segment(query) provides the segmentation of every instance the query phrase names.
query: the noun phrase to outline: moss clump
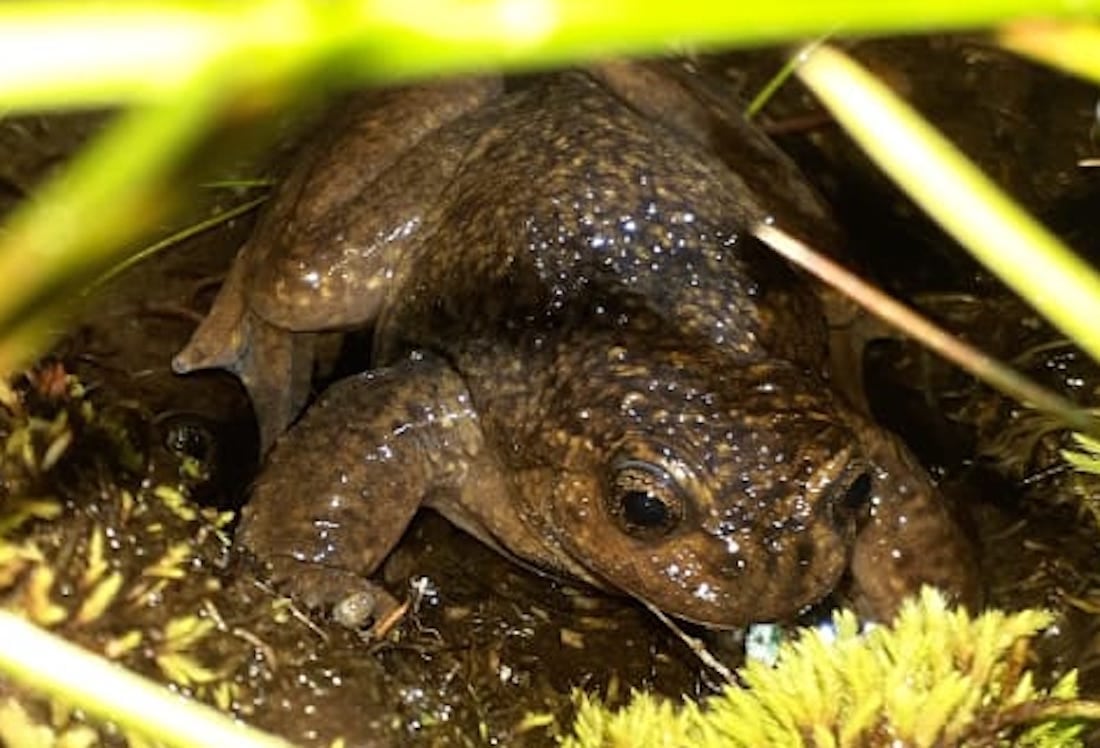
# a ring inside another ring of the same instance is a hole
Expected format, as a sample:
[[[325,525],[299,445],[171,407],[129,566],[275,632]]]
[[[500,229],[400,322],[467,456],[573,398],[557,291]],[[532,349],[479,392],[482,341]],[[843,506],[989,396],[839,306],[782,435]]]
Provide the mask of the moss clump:
[[[1069,673],[1049,689],[1040,689],[1025,666],[1030,639],[1052,622],[1052,614],[1034,609],[1011,614],[993,610],[973,618],[964,610],[949,610],[940,593],[926,588],[919,597],[906,604],[892,625],[861,633],[855,615],[846,611],[835,615],[836,637],[811,629],[781,647],[775,668],[752,662],[738,672],[743,685],[732,685],[700,704],[674,704],[638,693],[627,707],[614,713],[582,694],[573,734],[562,742],[568,748],[660,746],[671,748],[694,746],[913,746],[968,745],[1077,746],[1083,719],[1100,719],[1100,704],[1076,700],[1076,672]]]
[[[87,397],[87,389],[60,364],[47,364],[27,376],[21,386],[0,391],[0,606],[122,665],[172,684],[177,691],[228,709],[240,691],[229,675],[248,656],[246,647],[229,648],[236,641],[223,623],[221,571],[228,557],[229,539],[226,528],[233,515],[189,502],[185,483],[176,486],[154,483],[142,450],[144,423],[116,416],[122,409],[96,407]],[[106,734],[56,698],[41,699],[0,676],[0,743],[7,745],[78,745],[91,734],[93,744]],[[125,734],[131,744],[142,744],[139,736]]]

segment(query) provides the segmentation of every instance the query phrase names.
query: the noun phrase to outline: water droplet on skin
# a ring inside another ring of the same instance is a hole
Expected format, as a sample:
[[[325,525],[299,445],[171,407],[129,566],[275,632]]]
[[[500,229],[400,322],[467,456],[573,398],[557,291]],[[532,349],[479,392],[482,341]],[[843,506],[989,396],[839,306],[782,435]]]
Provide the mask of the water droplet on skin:
[[[697,586],[693,594],[697,598],[706,602],[715,602],[717,599],[717,594],[709,584],[704,582]]]

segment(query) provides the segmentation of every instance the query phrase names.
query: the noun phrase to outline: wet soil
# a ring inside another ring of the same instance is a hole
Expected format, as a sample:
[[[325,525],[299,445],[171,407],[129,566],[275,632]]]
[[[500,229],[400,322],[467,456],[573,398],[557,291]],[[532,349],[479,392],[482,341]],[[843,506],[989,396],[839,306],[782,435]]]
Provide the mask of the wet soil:
[[[7,601],[46,616],[56,631],[176,688],[230,709],[248,721],[304,745],[393,745],[548,745],[570,718],[570,689],[580,688],[618,703],[634,688],[681,696],[705,694],[720,682],[675,636],[632,602],[572,588],[516,567],[429,513],[420,517],[385,566],[381,580],[410,607],[382,639],[370,642],[284,601],[234,555],[226,511],[240,507],[256,469],[254,426],[247,401],[233,377],[212,372],[177,378],[169,368],[251,225],[248,216],[212,230],[130,270],[96,291],[49,362],[21,386],[27,410],[52,423],[63,410],[75,439],[52,471],[40,466],[56,436],[45,427],[18,468],[5,471],[4,509],[19,508],[19,496],[40,496],[57,507],[57,517],[24,520],[8,535],[11,543],[34,543],[42,559],[0,568],[0,584]],[[968,513],[994,604],[1007,608],[1046,605],[1063,614],[1057,628],[1042,644],[1051,676],[1077,666],[1085,693],[1100,694],[1100,512],[1092,512],[1100,482],[1065,470],[1057,452],[1071,443],[1067,435],[905,342],[889,340],[871,348],[866,376],[879,418],[904,435]],[[912,207],[818,111],[806,94],[791,84],[767,110],[767,122],[833,202],[849,235],[854,262],[874,278],[960,333],[1086,404],[1095,402],[1100,370],[1050,330]],[[1099,251],[1090,218],[1100,181],[1077,161],[1093,155],[1094,90],[991,49],[975,39],[860,42],[852,50],[909,98],[1031,209],[1090,257]],[[0,126],[0,198],[5,208],[20,198],[100,121],[98,117],[25,119]],[[778,67],[780,54],[764,52],[704,60],[749,95]],[[106,573],[90,574],[98,558],[122,579],[120,590],[97,616],[81,613]],[[245,198],[229,190],[200,195],[200,217]],[[51,613],[31,590],[35,568],[53,570],[45,596],[62,611]],[[75,397],[56,381],[73,372],[88,391]],[[9,443],[18,417],[3,422]],[[191,498],[181,500],[165,486],[185,490]]]

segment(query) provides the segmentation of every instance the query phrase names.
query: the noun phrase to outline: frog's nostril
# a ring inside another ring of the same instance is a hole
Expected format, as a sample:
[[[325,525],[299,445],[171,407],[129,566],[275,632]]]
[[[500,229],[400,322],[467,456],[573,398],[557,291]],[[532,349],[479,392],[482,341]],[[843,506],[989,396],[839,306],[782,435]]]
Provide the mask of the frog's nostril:
[[[840,502],[841,506],[849,512],[858,512],[864,509],[870,500],[872,482],[870,474],[864,470],[848,486]]]
[[[862,472],[823,503],[824,514],[837,530],[843,534],[849,533],[858,522],[858,518],[866,513],[866,509],[869,503],[872,487],[872,481],[868,472]]]

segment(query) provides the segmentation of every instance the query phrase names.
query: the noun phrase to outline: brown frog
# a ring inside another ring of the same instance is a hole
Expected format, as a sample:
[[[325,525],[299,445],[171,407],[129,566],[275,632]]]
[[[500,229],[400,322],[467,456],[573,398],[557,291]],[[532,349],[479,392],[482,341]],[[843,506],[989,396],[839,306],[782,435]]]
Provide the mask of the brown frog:
[[[821,304],[806,281],[745,233],[755,221],[772,220],[819,243],[836,244],[834,224],[791,162],[699,81],[668,65],[609,65],[524,80],[506,91],[498,80],[478,79],[381,92],[353,105],[309,147],[232,268],[211,312],[174,364],[179,372],[218,365],[236,371],[251,392],[265,449],[302,408],[308,390],[314,332],[373,326],[377,368],[333,384],[272,449],[243,515],[239,543],[312,603],[332,602],[363,588],[421,506],[432,507],[486,544],[540,569],[631,595],[678,617],[721,628],[790,617],[831,592],[850,569],[857,602],[874,616],[890,616],[902,596],[929,582],[972,604],[978,592],[969,548],[929,479],[895,437],[875,426],[831,387],[826,371],[828,333]]]

